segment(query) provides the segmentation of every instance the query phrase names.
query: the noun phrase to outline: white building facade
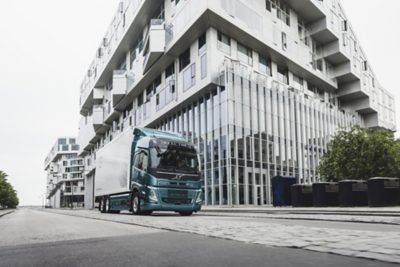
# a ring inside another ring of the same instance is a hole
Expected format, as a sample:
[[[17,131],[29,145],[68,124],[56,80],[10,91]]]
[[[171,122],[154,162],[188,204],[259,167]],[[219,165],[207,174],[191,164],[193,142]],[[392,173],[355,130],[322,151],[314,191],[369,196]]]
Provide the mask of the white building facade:
[[[84,207],[84,197],[85,187],[83,173],[84,168],[83,159],[78,156],[79,146],[76,142],[76,138],[61,137],[63,138],[58,138],[45,160],[44,164],[47,175],[46,205],[54,208],[69,207]]]
[[[81,87],[80,108],[79,155],[85,159],[86,207],[93,207],[96,151],[130,126],[147,127],[182,133],[197,146],[200,155],[204,184],[204,201],[206,205],[262,205],[271,203],[270,179],[275,175],[296,176],[301,183],[310,183],[319,179],[316,168],[321,157],[327,150],[327,144],[336,131],[356,125],[367,127],[380,127],[395,130],[394,97],[380,85],[338,0],[168,0],[162,1],[140,0],[121,0],[112,23],[97,50],[96,55],[85,76]]]

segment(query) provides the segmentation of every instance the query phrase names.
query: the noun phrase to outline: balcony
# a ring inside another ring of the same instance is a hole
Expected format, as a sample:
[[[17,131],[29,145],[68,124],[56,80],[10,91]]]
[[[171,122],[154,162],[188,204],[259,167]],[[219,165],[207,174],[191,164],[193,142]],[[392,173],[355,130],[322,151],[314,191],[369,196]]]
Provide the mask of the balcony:
[[[367,91],[361,86],[361,82],[360,80],[356,80],[356,81],[349,82],[344,84],[341,84],[340,88],[337,93],[338,98],[341,100],[346,102],[356,100],[362,98],[369,97],[369,95]]]
[[[111,90],[112,104],[114,108],[126,95],[129,87],[130,88],[134,82],[134,75],[130,73],[125,70],[115,70],[113,73],[113,89]]]
[[[319,42],[319,43],[324,44],[330,43],[339,39],[338,34],[338,29],[334,29],[332,25],[328,22],[328,19],[329,18],[325,17],[313,23],[308,26],[308,30],[311,37],[312,37]]]
[[[158,59],[158,58],[162,56],[165,50],[166,33],[164,27],[164,21],[159,19],[152,19],[148,35],[144,43],[144,54],[145,56],[143,64],[143,73],[147,72],[147,71]]]
[[[93,147],[93,142],[94,142],[96,138],[96,134],[94,131],[93,127],[92,116],[86,116],[88,117],[83,117],[80,119],[79,126],[79,132],[77,140],[79,145],[80,145],[80,149],[78,153],[79,155],[83,155]]]
[[[111,101],[107,101],[103,110],[104,112],[104,123],[110,125],[111,125],[112,122],[120,116],[120,112],[116,110],[113,106]]]
[[[358,99],[357,99],[347,103],[344,103],[344,105],[349,105],[353,109],[359,113],[362,114],[368,114],[375,113],[378,111],[372,107],[374,106],[370,104],[372,103],[371,102],[370,97],[366,97]]]
[[[358,80],[360,80],[360,72],[355,62],[347,62],[336,66],[334,69],[333,73],[333,77],[337,78],[338,83],[346,83]]]
[[[320,58],[324,58],[332,64],[335,65],[341,64],[350,61],[350,58],[349,53],[347,50],[347,46],[343,45],[342,41],[341,40],[337,40],[332,42],[325,45],[317,51],[317,57]]]
[[[81,88],[80,97],[80,114],[84,116],[85,115],[87,114],[91,107],[93,102],[93,90],[89,87],[89,84],[85,83],[87,84],[82,84]]]
[[[104,123],[104,116],[105,114],[104,109],[102,105],[98,105],[93,107],[93,112],[92,117],[93,123],[93,127],[96,134],[102,134],[106,132],[109,127],[109,126]]]
[[[290,7],[305,20],[308,22],[313,22],[324,17],[325,16],[323,2],[316,0],[285,0],[283,1],[287,2]]]

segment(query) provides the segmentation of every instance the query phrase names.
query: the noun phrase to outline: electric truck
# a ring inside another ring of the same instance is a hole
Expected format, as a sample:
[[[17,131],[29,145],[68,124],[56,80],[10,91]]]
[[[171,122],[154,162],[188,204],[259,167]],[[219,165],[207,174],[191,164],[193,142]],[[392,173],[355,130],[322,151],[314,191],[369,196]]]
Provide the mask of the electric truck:
[[[154,211],[175,211],[186,217],[201,209],[202,197],[202,184],[200,177],[198,155],[194,146],[181,135],[176,133],[160,131],[146,128],[129,128],[99,150],[96,156],[96,163],[94,189],[95,198],[99,205],[100,213],[118,213],[125,210],[137,215],[149,215]]]

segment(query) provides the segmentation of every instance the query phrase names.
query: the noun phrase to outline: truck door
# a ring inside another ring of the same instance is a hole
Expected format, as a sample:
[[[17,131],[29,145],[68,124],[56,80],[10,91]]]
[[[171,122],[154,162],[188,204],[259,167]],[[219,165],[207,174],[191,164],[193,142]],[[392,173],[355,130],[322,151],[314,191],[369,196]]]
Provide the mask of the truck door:
[[[146,174],[148,166],[148,152],[144,149],[139,149],[135,155],[134,162],[134,164],[132,168],[132,179],[133,183],[136,183],[140,186],[144,185],[145,179]]]

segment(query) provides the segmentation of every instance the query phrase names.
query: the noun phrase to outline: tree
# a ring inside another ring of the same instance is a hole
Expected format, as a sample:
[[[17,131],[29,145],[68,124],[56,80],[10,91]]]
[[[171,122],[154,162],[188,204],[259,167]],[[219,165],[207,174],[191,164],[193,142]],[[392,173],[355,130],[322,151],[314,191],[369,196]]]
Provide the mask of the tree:
[[[10,183],[6,179],[8,175],[4,172],[0,170],[0,207],[7,208],[15,208],[19,205],[19,200],[17,196],[17,193]]]
[[[318,171],[321,177],[328,181],[338,181],[346,179],[365,180],[372,177],[400,177],[400,140],[395,140],[393,133],[391,131],[383,129],[364,129],[357,126],[348,131],[339,131],[328,145],[328,152],[322,158],[318,167]]]

